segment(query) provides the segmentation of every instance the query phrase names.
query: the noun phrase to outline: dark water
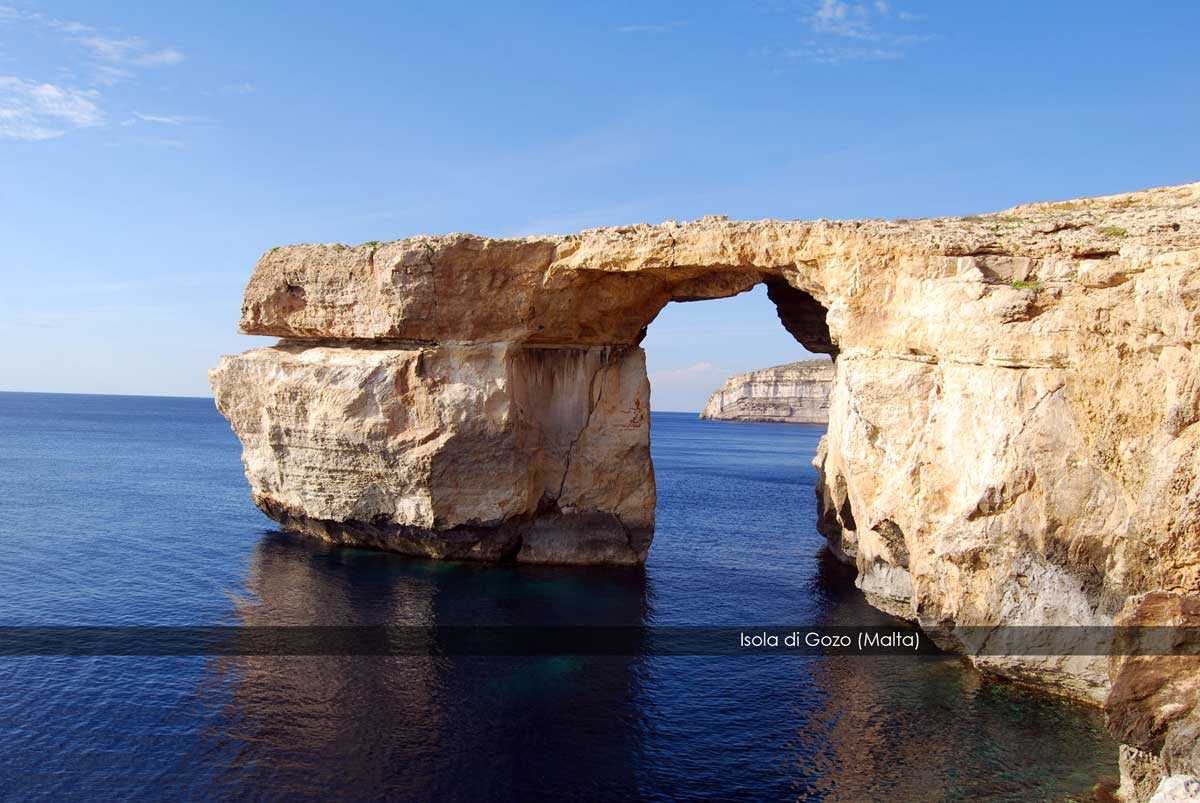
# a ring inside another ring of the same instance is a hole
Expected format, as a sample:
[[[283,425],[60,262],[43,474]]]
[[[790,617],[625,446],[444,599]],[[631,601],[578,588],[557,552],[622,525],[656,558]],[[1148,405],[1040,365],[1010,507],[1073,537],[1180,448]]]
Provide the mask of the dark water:
[[[951,657],[624,657],[620,658],[318,657],[0,658],[0,799],[179,799],[635,800],[1026,801],[1084,799],[1097,778],[1114,775],[1116,751],[1095,712],[980,678]],[[645,570],[596,570],[441,564],[358,550],[329,548],[279,532],[249,502],[236,440],[208,400],[0,394],[0,510],[5,549],[0,566],[0,624],[612,623],[821,625],[888,622],[847,585],[843,571],[822,557],[814,520],[812,456],[821,428],[705,422],[683,414],[654,414],[653,432],[659,499],[657,536]]]

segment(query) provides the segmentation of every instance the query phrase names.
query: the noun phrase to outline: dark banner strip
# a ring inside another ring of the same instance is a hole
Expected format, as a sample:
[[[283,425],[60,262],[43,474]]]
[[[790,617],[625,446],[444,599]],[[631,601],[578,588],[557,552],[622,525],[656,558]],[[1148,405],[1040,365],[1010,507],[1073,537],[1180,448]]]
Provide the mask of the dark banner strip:
[[[1142,627],[963,627],[941,632],[902,627],[618,627],[596,626],[292,626],[288,627],[0,626],[0,656],[124,656],[411,655],[514,656],[585,655],[649,656],[816,655],[919,655],[951,650],[974,655],[1009,656],[1200,655],[1200,628]]]

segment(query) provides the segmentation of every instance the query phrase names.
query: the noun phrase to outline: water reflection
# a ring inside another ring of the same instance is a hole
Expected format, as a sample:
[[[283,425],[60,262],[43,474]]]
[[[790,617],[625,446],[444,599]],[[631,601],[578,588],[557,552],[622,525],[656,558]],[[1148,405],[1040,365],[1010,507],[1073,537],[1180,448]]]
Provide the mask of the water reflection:
[[[646,800],[1012,801],[1082,799],[1098,778],[1115,771],[1116,750],[1096,712],[984,679],[952,656],[872,657],[726,656],[722,657],[374,657],[252,658],[209,662],[209,684],[226,702],[207,730],[208,789],[264,799],[377,798],[459,800]],[[249,560],[245,599],[236,604],[237,619],[247,625],[331,624],[448,625],[878,625],[894,621],[867,605],[847,570],[829,556],[816,532],[811,459],[820,429],[727,424],[656,414],[654,459],[659,481],[658,530],[646,569],[596,569],[440,563],[323,545],[275,532],[260,539]]]
[[[243,658],[62,658],[7,658],[0,665],[1,796],[6,799],[199,800],[413,799],[418,800],[1061,800],[1115,769],[1116,750],[1094,712],[981,680],[953,659],[685,658]],[[0,395],[0,420],[8,437],[0,464],[7,544],[1,593],[11,620],[56,623],[207,625],[557,623],[784,625],[880,621],[834,563],[817,560],[812,458],[822,428],[702,422],[688,415],[652,414],[659,493],[655,544],[645,572],[441,564],[323,546],[277,533],[261,534],[262,517],[248,500],[236,439],[208,400]]]
[[[227,707],[209,732],[217,775],[213,785],[273,799],[355,798],[458,799],[708,799],[727,796],[763,800],[1052,800],[1086,792],[1108,766],[1098,758],[1109,744],[1098,717],[1076,706],[984,680],[952,656],[800,657],[332,657],[214,658],[209,673],[232,687]],[[439,563],[326,546],[274,532],[260,541],[249,567],[248,597],[235,606],[245,625],[326,624],[654,624],[652,582],[645,572]],[[816,625],[887,624],[894,621],[867,605],[843,568],[824,552],[813,564],[809,595],[820,604]]]
[[[214,661],[211,671],[232,679],[231,703],[213,737],[235,741],[239,747],[223,785],[256,788],[279,800],[326,796],[334,789],[339,797],[472,800],[591,793],[615,799],[636,797],[639,738],[637,659],[621,657],[527,657],[325,656],[319,657],[251,657]],[[638,624],[646,620],[647,581],[643,570],[606,571],[484,566],[412,560],[373,552],[333,548],[275,532],[263,538],[252,556],[247,586],[253,597],[237,603],[238,618],[245,625],[343,624]]]
[[[802,788],[802,795],[830,801],[893,800],[979,800],[1000,801],[1098,799],[1117,781],[1095,755],[1111,745],[1099,713],[1004,682],[989,680],[954,655],[891,656],[841,656],[824,657],[810,666],[816,704],[807,727],[797,733],[793,748],[798,763],[813,767],[815,780]],[[886,625],[897,621],[869,606],[851,584],[849,574],[828,552],[823,550],[816,580],[817,592],[830,603],[821,622],[826,625]]]

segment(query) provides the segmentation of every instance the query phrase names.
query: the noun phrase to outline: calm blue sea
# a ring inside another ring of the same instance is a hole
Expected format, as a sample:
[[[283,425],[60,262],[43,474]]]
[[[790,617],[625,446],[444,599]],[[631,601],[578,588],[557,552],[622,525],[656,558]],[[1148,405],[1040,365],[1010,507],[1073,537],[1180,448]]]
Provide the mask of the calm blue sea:
[[[1084,799],[1098,778],[1115,776],[1116,749],[1096,712],[979,677],[953,657],[333,657],[25,657],[0,659],[0,798],[7,800],[449,800],[1030,801]],[[653,454],[659,489],[658,531],[645,569],[580,569],[444,564],[361,550],[332,548],[282,532],[251,505],[237,442],[210,400],[0,393],[0,624],[531,624],[554,623],[785,625],[884,623],[825,556],[814,528],[813,457],[821,427],[704,422],[687,413],[653,415]]]

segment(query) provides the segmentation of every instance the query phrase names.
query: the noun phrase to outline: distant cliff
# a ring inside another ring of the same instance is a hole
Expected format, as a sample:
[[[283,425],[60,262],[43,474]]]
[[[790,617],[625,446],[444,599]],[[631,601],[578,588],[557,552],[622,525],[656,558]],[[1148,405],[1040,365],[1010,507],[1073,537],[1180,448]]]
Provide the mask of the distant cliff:
[[[834,374],[832,361],[823,358],[785,364],[732,376],[712,394],[701,414],[701,418],[744,421],[800,423],[826,423],[828,419],[830,395]]]

